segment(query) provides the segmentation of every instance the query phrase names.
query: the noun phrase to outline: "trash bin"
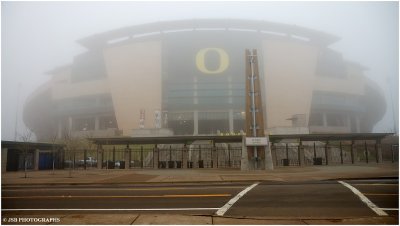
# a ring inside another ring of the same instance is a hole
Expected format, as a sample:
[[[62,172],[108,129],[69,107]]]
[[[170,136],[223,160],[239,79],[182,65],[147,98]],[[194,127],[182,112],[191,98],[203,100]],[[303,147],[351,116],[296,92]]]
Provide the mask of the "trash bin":
[[[168,168],[174,168],[174,161],[168,161]]]
[[[313,158],[314,165],[322,165],[322,158],[320,157],[316,158]]]
[[[125,161],[120,161],[119,169],[125,169]]]
[[[193,168],[193,162],[187,162],[187,168]]]
[[[204,161],[203,160],[199,160],[198,165],[199,163],[199,168],[204,168]]]
[[[180,161],[176,161],[176,168],[182,168],[182,162]]]
[[[282,159],[282,162],[283,166],[289,166],[289,159]]]

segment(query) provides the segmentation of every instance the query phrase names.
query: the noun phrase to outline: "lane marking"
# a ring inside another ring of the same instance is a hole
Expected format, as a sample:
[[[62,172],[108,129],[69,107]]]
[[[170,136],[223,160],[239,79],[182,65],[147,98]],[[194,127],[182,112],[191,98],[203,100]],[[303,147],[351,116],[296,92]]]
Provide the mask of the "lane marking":
[[[351,190],[352,192],[358,196],[361,200],[363,202],[371,209],[377,214],[380,216],[387,216],[388,214],[378,207],[373,203],[365,196],[358,190],[349,184],[345,182],[341,181],[337,181],[340,183]]]
[[[16,196],[2,197],[2,199],[49,199],[70,198],[187,198],[208,197],[224,197],[233,196],[230,194],[174,194],[170,195],[153,195],[133,196],[74,196],[70,195],[52,196]]]
[[[84,191],[89,190],[87,191],[99,190],[110,191],[108,190],[115,191],[113,190],[124,191],[154,191],[161,190],[159,191],[170,190],[193,190],[214,189],[227,189],[225,188],[232,189],[243,188],[243,186],[227,186],[225,187],[222,186],[218,187],[183,187],[163,188],[36,188],[28,189],[30,188],[14,189],[2,189],[2,191],[12,192],[17,191],[33,191],[35,192],[39,190],[41,191],[45,191],[49,190],[54,191],[61,191],[65,190],[69,191],[73,190]]]
[[[374,193],[363,193],[364,195],[371,196],[397,196],[400,194],[388,194]]]
[[[373,183],[375,184],[352,184],[355,186],[399,186],[399,184],[385,184],[379,183],[381,184],[377,183]]]
[[[210,210],[217,210],[221,208],[154,208],[152,209],[3,209],[0,211],[191,211]]]
[[[216,215],[221,216],[223,216],[233,205],[236,202],[248,192],[259,184],[259,182],[253,184],[246,188],[238,194],[233,198],[230,200],[222,207],[216,212]]]
[[[400,209],[396,208],[380,208],[381,210],[392,211],[397,211]]]

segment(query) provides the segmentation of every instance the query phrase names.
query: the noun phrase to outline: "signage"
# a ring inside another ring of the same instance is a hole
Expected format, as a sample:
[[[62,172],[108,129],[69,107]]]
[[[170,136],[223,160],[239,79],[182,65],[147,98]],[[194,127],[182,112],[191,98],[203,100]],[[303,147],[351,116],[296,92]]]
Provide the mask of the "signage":
[[[196,55],[196,65],[198,70],[206,74],[219,74],[223,72],[228,68],[229,64],[229,57],[225,50],[224,50],[220,48],[204,48],[199,51]],[[211,51],[213,51],[217,53],[219,57],[219,61],[220,63],[218,68],[214,70],[211,70],[207,68],[205,64],[205,60],[206,54]]]
[[[268,138],[266,137],[246,137],[246,146],[267,146],[268,144]]]

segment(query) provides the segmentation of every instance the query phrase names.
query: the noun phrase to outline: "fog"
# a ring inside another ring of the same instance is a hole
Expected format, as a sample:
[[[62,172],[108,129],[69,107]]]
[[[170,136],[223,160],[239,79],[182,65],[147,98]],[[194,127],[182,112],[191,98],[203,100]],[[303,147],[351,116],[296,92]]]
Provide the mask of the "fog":
[[[399,72],[399,27],[398,2],[114,2],[2,2],[1,7],[2,50],[1,65],[1,134],[2,140],[13,140],[27,130],[22,118],[24,105],[28,97],[43,84],[50,80],[51,76],[47,72],[61,66],[72,64],[75,56],[87,51],[77,40],[128,26],[164,21],[210,18],[259,20],[299,26],[325,32],[341,38],[328,47],[342,54],[345,60],[361,64],[366,68],[364,74],[383,90],[386,101],[386,112],[383,119],[374,126],[373,132],[398,132],[398,118],[399,100],[398,96]]]

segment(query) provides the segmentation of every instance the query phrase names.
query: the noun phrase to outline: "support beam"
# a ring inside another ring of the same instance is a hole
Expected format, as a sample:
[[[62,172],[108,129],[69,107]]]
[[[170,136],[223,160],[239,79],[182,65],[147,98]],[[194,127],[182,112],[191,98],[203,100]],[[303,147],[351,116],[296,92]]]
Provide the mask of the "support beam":
[[[130,158],[131,151],[130,153],[131,149],[130,150],[129,146],[128,144],[124,151],[124,157],[125,165],[125,169],[129,169],[130,167],[130,159],[131,157]]]

